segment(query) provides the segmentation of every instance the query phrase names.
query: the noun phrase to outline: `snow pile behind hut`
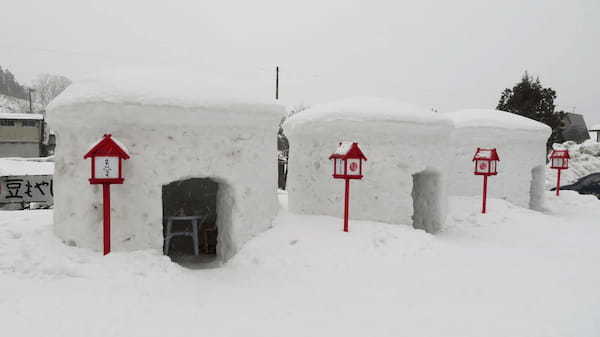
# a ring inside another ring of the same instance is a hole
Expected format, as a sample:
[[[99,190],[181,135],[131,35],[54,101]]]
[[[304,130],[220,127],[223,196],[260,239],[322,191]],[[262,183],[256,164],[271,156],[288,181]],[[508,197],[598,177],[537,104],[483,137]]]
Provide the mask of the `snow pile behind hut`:
[[[568,141],[564,143],[560,144],[557,143],[553,145],[553,149],[561,150],[565,149],[569,151],[570,158],[569,163],[569,169],[561,171],[561,185],[566,185],[574,183],[581,178],[591,174],[600,172],[600,143],[590,139],[580,144],[573,141]],[[548,163],[546,167],[546,176],[545,185],[546,189],[550,189],[556,186],[556,181],[557,171],[550,168],[550,163]]]

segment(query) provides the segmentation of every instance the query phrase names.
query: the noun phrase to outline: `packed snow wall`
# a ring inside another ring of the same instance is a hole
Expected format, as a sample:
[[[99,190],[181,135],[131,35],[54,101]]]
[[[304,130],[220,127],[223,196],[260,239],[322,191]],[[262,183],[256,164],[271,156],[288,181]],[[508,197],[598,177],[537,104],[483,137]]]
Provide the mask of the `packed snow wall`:
[[[368,159],[363,165],[364,179],[352,180],[350,188],[350,218],[354,219],[379,221],[391,223],[413,224],[414,205],[413,196],[429,195],[435,204],[428,205],[430,212],[425,211],[422,201],[415,206],[435,220],[419,218],[419,226],[434,233],[444,221],[447,207],[445,171],[449,158],[446,145],[450,139],[451,124],[445,119],[430,119],[426,111],[415,108],[377,99],[360,99],[339,102],[332,106],[325,107],[325,111],[308,111],[307,115],[302,116],[303,112],[291,118],[285,125],[285,131],[290,143],[287,186],[290,210],[297,213],[343,216],[344,180],[332,178],[333,164],[327,157],[336,150],[339,141],[357,141]],[[424,191],[413,191],[415,175],[424,171],[436,173],[437,184],[418,184]],[[328,111],[338,112],[347,117],[333,116]],[[413,115],[415,109],[422,115]],[[395,114],[394,109],[404,112]],[[359,108],[354,110],[355,103]]]
[[[55,202],[54,221],[56,234],[69,244],[99,250],[101,246],[102,212],[102,190],[99,185],[89,185],[90,161],[82,159],[90,144],[94,143],[105,133],[110,133],[127,147],[131,158],[124,162],[125,184],[111,186],[112,245],[114,250],[163,249],[162,186],[171,182],[191,178],[211,178],[219,183],[219,194],[217,202],[219,235],[218,254],[225,259],[229,258],[252,236],[270,227],[272,218],[277,214],[276,131],[283,110],[277,105],[246,105],[242,104],[193,106],[158,105],[120,102],[63,103],[59,102],[48,112],[48,121],[57,134],[55,182]]]
[[[473,175],[474,167],[472,159],[478,147],[485,148],[496,148],[500,159],[497,170],[498,174],[488,179],[488,196],[504,199],[522,207],[529,207],[535,209],[541,208],[543,201],[544,185],[544,170],[539,168],[545,167],[546,142],[550,134],[550,128],[541,123],[510,113],[499,111],[483,110],[463,110],[445,114],[453,120],[455,127],[449,149],[453,153],[449,186],[449,194],[462,196],[482,195],[483,177]]]
[[[283,127],[290,142],[288,184],[290,210],[298,213],[343,216],[343,180],[332,179],[332,165],[328,159],[339,141],[357,141],[368,159],[364,166],[364,179],[351,182],[350,218],[407,224],[433,232],[441,228],[445,219],[448,195],[482,195],[482,177],[473,175],[474,167],[472,160],[477,148],[496,147],[500,155],[499,174],[489,179],[489,196],[508,200],[520,206],[538,209],[542,207],[545,157],[545,144],[551,130],[545,125],[516,115],[494,110],[464,110],[452,113],[437,114],[405,103],[375,98],[356,98],[320,105],[292,116]]]

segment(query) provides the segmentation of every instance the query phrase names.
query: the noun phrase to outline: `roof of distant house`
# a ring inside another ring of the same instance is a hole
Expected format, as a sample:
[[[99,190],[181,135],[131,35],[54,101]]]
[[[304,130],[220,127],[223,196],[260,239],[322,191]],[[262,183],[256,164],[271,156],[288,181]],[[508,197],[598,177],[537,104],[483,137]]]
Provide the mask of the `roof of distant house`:
[[[34,114],[24,113],[12,113],[0,112],[0,119],[4,119],[5,120],[9,119],[14,120],[43,120],[44,116],[42,114],[38,114],[32,113]]]

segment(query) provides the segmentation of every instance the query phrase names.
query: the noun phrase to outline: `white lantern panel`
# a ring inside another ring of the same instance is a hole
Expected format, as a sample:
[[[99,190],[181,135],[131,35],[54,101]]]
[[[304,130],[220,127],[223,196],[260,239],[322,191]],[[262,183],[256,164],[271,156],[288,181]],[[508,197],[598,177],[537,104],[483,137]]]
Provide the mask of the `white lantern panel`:
[[[496,164],[497,164],[496,161],[492,161],[490,162],[491,168],[490,172],[496,172],[497,169]]]
[[[95,177],[93,178],[100,179],[104,179],[119,178],[118,166],[118,162],[119,158],[117,157],[95,157]]]
[[[341,159],[335,159],[335,166],[336,164],[335,170],[335,174],[338,175],[344,175],[344,161]]]
[[[348,175],[354,175],[356,176],[360,175],[360,159],[349,159],[347,160],[348,170]]]

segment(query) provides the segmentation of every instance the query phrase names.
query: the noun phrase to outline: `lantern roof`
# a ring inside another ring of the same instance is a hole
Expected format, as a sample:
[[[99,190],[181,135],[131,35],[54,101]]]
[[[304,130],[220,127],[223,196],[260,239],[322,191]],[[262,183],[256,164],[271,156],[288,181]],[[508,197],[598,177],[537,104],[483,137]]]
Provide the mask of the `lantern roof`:
[[[550,159],[556,158],[569,159],[570,159],[570,156],[568,150],[553,150],[550,156]]]
[[[344,141],[339,143],[337,150],[328,158],[331,159],[350,159],[355,158],[367,160],[367,159],[360,149],[357,142],[352,142]]]
[[[473,161],[477,160],[498,161],[500,160],[496,150],[495,148],[491,149],[479,148],[477,148],[477,151],[474,156],[472,160]]]
[[[124,159],[130,159],[129,155],[125,147],[117,140],[113,138],[111,134],[105,134],[102,139],[92,146],[89,151],[85,154],[84,159],[92,157],[101,156],[115,156]]]

